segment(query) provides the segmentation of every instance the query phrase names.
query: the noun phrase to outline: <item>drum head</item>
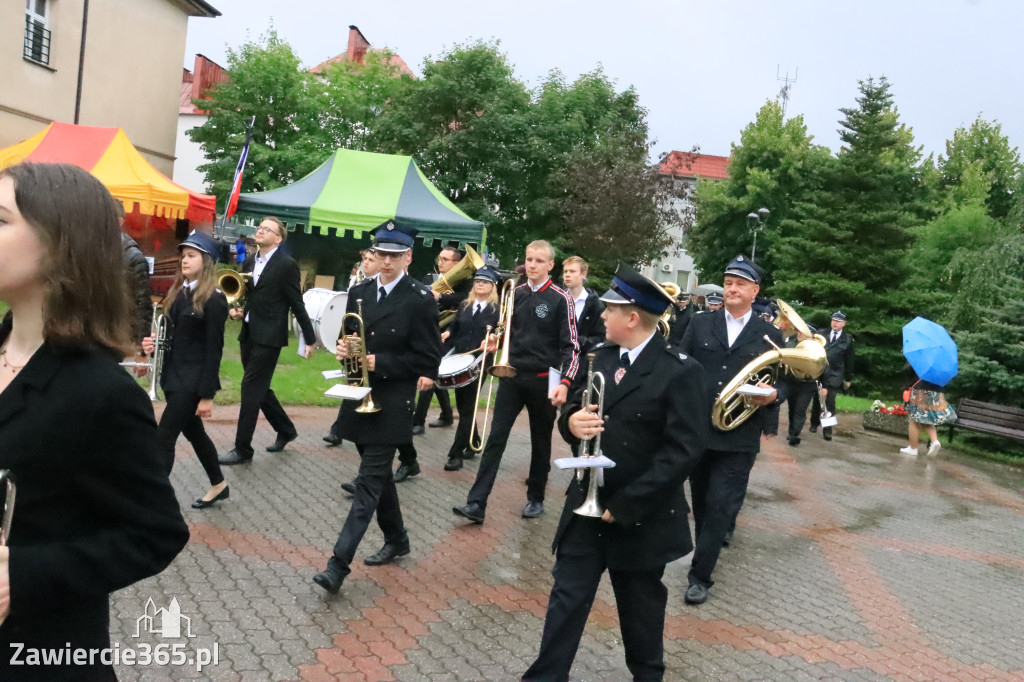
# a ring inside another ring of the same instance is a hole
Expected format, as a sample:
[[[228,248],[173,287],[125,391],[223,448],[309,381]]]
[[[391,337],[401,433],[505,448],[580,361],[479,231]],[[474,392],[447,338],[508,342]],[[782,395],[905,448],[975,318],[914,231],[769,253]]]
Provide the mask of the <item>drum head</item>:
[[[303,295],[303,303],[312,325],[317,339],[316,348],[324,348],[332,353],[335,349],[337,337],[341,327],[341,320],[344,314],[347,301],[347,292],[337,292],[329,289],[319,288],[314,288],[306,291]],[[302,332],[297,320],[293,319],[293,329],[297,338],[301,338]]]
[[[442,358],[439,370],[439,376],[451,376],[462,372],[471,367],[475,364],[477,357],[472,354],[455,354]]]

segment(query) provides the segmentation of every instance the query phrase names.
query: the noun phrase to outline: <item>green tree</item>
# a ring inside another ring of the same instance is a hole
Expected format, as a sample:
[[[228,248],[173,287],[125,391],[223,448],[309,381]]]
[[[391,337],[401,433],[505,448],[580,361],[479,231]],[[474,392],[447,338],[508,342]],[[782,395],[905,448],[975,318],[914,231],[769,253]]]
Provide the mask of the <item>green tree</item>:
[[[804,304],[805,318],[814,325],[825,326],[830,312],[839,307],[850,315],[850,330],[858,340],[858,374],[863,389],[893,389],[900,381],[902,364],[900,329],[915,313],[904,287],[910,270],[904,256],[913,239],[913,230],[932,216],[932,206],[924,180],[930,164],[921,158],[920,148],[913,145],[913,132],[900,121],[887,78],[860,80],[856,107],[842,108],[840,138],[843,144],[835,162],[810,200],[798,204],[794,217],[780,226],[786,237],[779,243],[775,292],[788,300]]]
[[[785,119],[779,102],[769,101],[761,108],[756,117],[741,133],[739,143],[732,146],[728,180],[699,180],[696,195],[696,221],[687,234],[687,248],[694,257],[697,267],[704,273],[720,273],[732,258],[741,253],[750,254],[753,237],[745,217],[763,206],[771,211],[766,227],[758,236],[756,263],[768,272],[763,288],[767,290],[775,279],[776,247],[783,227],[792,216],[794,205],[807,197],[831,162],[829,150],[814,143],[801,116]]]
[[[239,49],[228,49],[227,69],[230,79],[213,88],[210,100],[196,100],[196,105],[209,111],[209,119],[201,126],[188,131],[190,138],[201,145],[207,162],[198,168],[206,175],[207,189],[222,199],[229,193],[250,118],[256,116],[243,185],[246,191],[263,191],[291,183],[315,169],[335,147],[322,124],[324,93],[323,83],[301,67],[299,60],[289,44],[271,29],[257,41],[244,43]]]
[[[995,121],[986,121],[979,117],[968,127],[957,128],[952,139],[946,141],[946,155],[939,157],[938,164],[939,176],[942,186],[948,193],[954,204],[960,205],[981,195],[990,216],[997,219],[1005,219],[1019,207],[1021,201],[1020,190],[1022,179],[1022,166],[1017,148],[1010,146],[1009,140],[1002,132],[1001,124]]]

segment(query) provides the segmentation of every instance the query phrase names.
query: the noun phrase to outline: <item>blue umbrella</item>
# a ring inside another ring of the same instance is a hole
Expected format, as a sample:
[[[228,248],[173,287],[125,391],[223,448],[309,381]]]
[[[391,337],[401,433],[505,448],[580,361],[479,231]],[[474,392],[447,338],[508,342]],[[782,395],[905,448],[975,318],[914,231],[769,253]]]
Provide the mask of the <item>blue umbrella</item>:
[[[903,353],[920,379],[943,387],[958,374],[957,346],[944,327],[921,317],[917,317],[902,328],[903,346]]]

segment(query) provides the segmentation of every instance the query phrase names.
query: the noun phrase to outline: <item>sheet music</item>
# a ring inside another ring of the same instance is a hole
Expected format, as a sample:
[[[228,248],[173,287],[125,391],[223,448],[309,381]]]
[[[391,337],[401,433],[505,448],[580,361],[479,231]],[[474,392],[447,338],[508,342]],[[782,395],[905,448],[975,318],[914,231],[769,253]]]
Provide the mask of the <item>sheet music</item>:
[[[372,391],[370,387],[350,386],[343,384],[336,384],[323,394],[328,397],[339,398],[346,400],[361,400]]]

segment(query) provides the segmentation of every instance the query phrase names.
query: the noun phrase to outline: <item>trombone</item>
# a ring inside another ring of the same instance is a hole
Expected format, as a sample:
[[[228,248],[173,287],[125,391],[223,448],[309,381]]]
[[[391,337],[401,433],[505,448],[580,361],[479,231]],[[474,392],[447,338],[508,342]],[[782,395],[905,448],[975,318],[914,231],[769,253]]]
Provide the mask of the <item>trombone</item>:
[[[589,471],[589,481],[586,498],[580,506],[573,510],[575,514],[583,516],[601,518],[605,510],[600,504],[598,498],[598,487],[603,485],[603,467],[592,466],[576,468],[576,476],[578,481],[582,481],[584,468]],[[589,364],[586,388],[582,398],[582,409],[588,409],[592,402],[596,402],[597,408],[597,416],[603,419],[605,391],[605,379],[603,374],[594,370],[595,354],[589,352],[588,359]],[[595,459],[601,455],[601,433],[599,432],[590,439],[581,443],[580,459]]]
[[[358,313],[347,313],[342,317],[340,334],[338,342],[344,340],[347,352],[343,364],[348,385],[369,388],[369,381],[368,370],[365,366],[367,352],[365,338],[365,328],[362,313],[362,299],[356,299]],[[372,394],[368,392],[359,406],[354,410],[358,413],[376,413],[382,409],[373,402]],[[357,326],[357,337],[344,336],[346,321],[351,318]]]
[[[469,437],[469,448],[472,452],[479,453],[484,449],[488,431],[488,420],[493,389],[493,376],[489,376],[487,372],[481,371],[477,381],[474,416]],[[477,426],[476,411],[478,411],[482,385],[485,377],[490,377],[489,388],[483,416],[483,427],[478,430]],[[486,344],[492,329],[491,325],[487,325],[484,337],[485,343],[482,363],[486,366],[487,355]]]
[[[511,326],[514,304],[515,282],[510,279],[505,282],[502,289],[497,327],[495,331],[495,335],[502,338],[501,360],[493,365],[488,371],[490,375],[499,378],[513,378],[518,371],[510,365],[510,344]]]

